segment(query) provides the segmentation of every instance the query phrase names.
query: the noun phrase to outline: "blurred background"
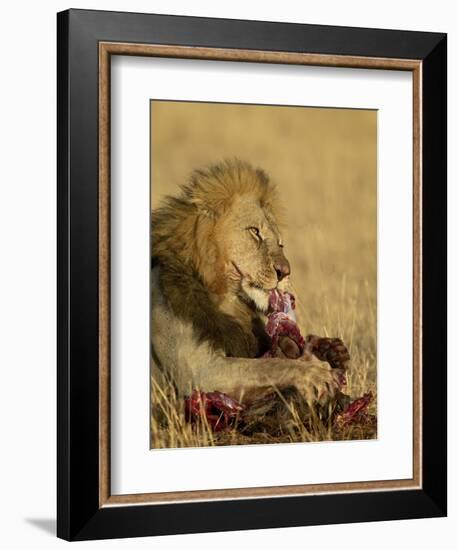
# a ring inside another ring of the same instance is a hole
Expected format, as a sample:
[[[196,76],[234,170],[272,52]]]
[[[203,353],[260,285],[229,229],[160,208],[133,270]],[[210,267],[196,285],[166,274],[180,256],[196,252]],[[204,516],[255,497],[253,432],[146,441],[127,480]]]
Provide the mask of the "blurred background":
[[[366,110],[161,101],[151,102],[152,190],[152,208],[157,207],[164,195],[177,193],[193,170],[226,158],[238,157],[266,170],[281,192],[283,205],[286,211],[286,226],[283,232],[286,254],[291,264],[293,284],[297,300],[299,321],[304,334],[310,333],[341,337],[350,349],[353,370],[349,373],[347,393],[356,396],[376,387],[376,279],[377,257],[376,243],[377,215],[377,111]]]

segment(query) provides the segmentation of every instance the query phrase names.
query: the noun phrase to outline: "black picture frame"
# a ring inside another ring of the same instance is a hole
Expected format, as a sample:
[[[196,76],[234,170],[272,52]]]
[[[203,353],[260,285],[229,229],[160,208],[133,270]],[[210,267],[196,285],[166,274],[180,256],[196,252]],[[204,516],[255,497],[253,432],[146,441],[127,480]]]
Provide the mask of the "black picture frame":
[[[58,369],[57,402],[58,462],[57,535],[65,540],[78,540],[296,526],[445,516],[447,507],[446,459],[446,315],[446,136],[446,72],[447,38],[445,34],[266,22],[79,10],[68,10],[57,15],[58,78],[57,95],[58,285]],[[421,302],[423,325],[421,368],[422,380],[422,489],[213,501],[182,503],[107,507],[99,506],[99,379],[98,375],[99,333],[98,291],[98,45],[100,41],[175,45],[420,60],[422,64],[422,132],[421,136],[422,202],[422,273]]]

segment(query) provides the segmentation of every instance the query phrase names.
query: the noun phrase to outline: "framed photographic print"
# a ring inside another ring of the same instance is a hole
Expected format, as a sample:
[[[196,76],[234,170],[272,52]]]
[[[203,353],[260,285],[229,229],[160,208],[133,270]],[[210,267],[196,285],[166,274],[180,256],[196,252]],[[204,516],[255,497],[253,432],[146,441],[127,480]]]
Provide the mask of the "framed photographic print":
[[[58,537],[74,540],[444,516],[446,510],[446,34],[77,10],[58,13]]]

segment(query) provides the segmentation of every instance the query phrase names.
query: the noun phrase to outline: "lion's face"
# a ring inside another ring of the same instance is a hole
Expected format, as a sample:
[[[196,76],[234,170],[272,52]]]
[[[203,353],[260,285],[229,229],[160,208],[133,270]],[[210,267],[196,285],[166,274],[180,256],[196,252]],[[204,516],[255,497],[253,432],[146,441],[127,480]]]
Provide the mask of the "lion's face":
[[[195,171],[179,197],[167,197],[163,206],[154,212],[152,227],[152,256],[163,265],[173,265],[172,273],[177,273],[191,266],[208,291],[213,295],[215,303],[236,304],[235,298],[240,298],[262,312],[267,312],[269,293],[272,289],[288,290],[290,266],[284,253],[282,239],[276,218],[279,214],[279,195],[265,172],[245,162],[235,159],[210,166],[205,169]]]
[[[261,206],[259,202],[248,195],[237,197],[221,222],[217,232],[220,246],[224,248],[228,270],[227,277],[236,284],[238,290],[254,302],[260,311],[267,311],[269,290],[278,288],[285,290],[288,284],[290,269],[289,263],[284,253],[282,238],[277,224],[271,212]]]

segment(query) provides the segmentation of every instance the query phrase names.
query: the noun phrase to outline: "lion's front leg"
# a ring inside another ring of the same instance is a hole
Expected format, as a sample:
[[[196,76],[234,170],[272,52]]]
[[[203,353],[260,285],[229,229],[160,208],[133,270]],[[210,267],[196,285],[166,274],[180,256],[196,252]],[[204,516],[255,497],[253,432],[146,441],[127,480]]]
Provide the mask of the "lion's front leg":
[[[194,374],[194,387],[205,392],[217,391],[225,393],[240,402],[254,400],[259,393],[265,392],[268,388],[281,392],[287,389],[296,388],[310,406],[315,404],[326,405],[334,399],[340,388],[339,371],[314,358],[295,360],[272,358],[265,358],[251,359],[220,357],[209,365],[198,369]]]

